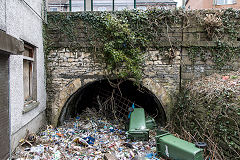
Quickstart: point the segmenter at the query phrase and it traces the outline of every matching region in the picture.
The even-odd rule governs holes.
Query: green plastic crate
[[[176,137],[165,131],[162,131],[158,133],[159,134],[155,137],[156,139],[156,144],[157,152],[158,156],[165,157],[176,160],[204,160],[204,150],[199,148],[195,147],[195,144],[185,141]]]
[[[129,128],[128,132],[126,133],[128,138],[135,140],[148,140],[149,138],[149,129],[146,128],[145,113],[143,108],[135,108],[133,112],[131,114]]]

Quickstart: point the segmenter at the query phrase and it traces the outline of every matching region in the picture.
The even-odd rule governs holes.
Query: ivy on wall
[[[209,12],[199,11],[189,12],[185,21],[189,22],[189,19],[196,21],[198,23],[195,25],[200,25],[204,29],[206,34],[209,41],[214,43],[214,46],[210,45],[211,46],[189,46],[188,51],[190,58],[194,63],[198,57],[203,61],[210,60],[214,62],[217,69],[221,69],[230,62],[235,59],[236,61],[240,56],[240,50],[238,46],[240,39],[239,40],[240,34],[240,10],[227,9],[227,10],[208,11]]]
[[[181,48],[184,39],[174,38],[173,34],[178,30],[178,34],[184,33],[188,28],[201,26],[207,36],[209,42],[214,43],[214,45],[201,46],[184,44],[188,51],[189,56],[193,63],[199,56],[204,62],[208,59],[214,62],[219,69],[220,69],[228,62],[235,58],[239,58],[240,50],[236,44],[239,41],[240,19],[238,10],[229,9],[218,11],[194,11],[172,10],[166,10],[152,9],[147,11],[133,10],[126,10],[118,12],[89,12],[67,13],[51,13],[48,17],[48,23],[45,27],[46,34],[45,41],[47,41],[45,47],[46,53],[53,49],[57,49],[52,40],[56,38],[50,35],[57,35],[50,32],[57,32],[59,35],[58,39],[62,41],[67,41],[67,47],[72,51],[81,50],[83,41],[81,35],[85,40],[91,53],[95,53],[100,60],[107,65],[107,75],[112,76],[117,76],[121,78],[135,78],[137,82],[141,81],[142,73],[143,55],[150,49],[156,49],[160,51],[168,51],[169,55],[164,54],[163,56],[174,59],[175,50]],[[183,35],[179,35],[181,38]]]
[[[94,55],[98,61],[106,64],[107,75],[122,78],[133,78],[140,83],[142,76],[142,65],[144,62],[144,54],[150,50],[159,50],[160,54],[170,60],[174,59],[176,51],[183,47],[187,48],[188,56],[193,63],[199,60],[204,61],[211,60],[219,70],[229,63],[234,60],[240,58],[239,36],[240,26],[240,11],[231,9],[214,11],[194,11],[172,10],[164,10],[152,9],[144,11],[136,10],[116,12],[91,12],[69,13],[50,13],[48,16],[48,24],[44,26],[45,48],[46,57],[49,52],[63,47],[68,49],[73,52],[85,49]],[[188,39],[183,35],[188,32],[192,34],[198,31],[188,31],[191,29],[202,28],[201,32],[206,36],[205,45],[200,45],[197,43],[185,43],[183,42],[199,39]],[[181,112],[175,112],[184,115],[184,111],[185,107],[189,107],[190,101],[187,92],[182,95],[178,97],[182,99],[178,105]],[[183,119],[179,118],[177,123],[185,123]],[[51,81],[51,75],[49,72],[47,80]],[[175,32],[179,38],[174,37]],[[197,126],[191,122],[192,127]],[[201,107],[206,108],[205,104]]]
[[[104,61],[107,65],[107,69],[109,73],[113,73],[120,78],[133,77],[138,81],[141,79],[141,67],[142,57],[146,49],[146,39],[141,35],[136,34],[129,26],[126,20],[119,18],[109,13],[104,12],[97,15],[91,12],[86,12],[85,14],[81,14],[81,19],[90,24],[93,28],[95,35],[100,43],[102,44],[100,48],[96,53],[103,54]],[[97,46],[96,42],[94,45]]]

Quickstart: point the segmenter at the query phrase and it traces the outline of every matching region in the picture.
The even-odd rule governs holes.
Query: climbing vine
[[[240,50],[238,46],[240,25],[239,11],[231,9],[216,11],[194,11],[172,10],[167,10],[151,9],[146,11],[136,10],[126,10],[118,12],[90,12],[68,13],[53,13],[48,16],[48,23],[45,27],[47,35],[45,39],[47,42],[45,48],[46,52],[63,46],[68,48],[73,51],[81,50],[87,48],[91,53],[95,53],[95,56],[106,65],[107,76],[117,76],[121,78],[134,78],[139,82],[142,77],[142,65],[144,61],[144,54],[150,49],[159,50],[163,57],[167,57],[171,61],[175,56],[176,50],[180,50],[183,47],[187,48],[189,56],[193,63],[199,58],[203,61],[209,60],[213,61],[219,70],[228,62],[234,59],[239,58]],[[184,34],[188,34],[190,28],[202,28],[204,33],[193,31],[197,34],[202,34],[206,35],[205,45],[203,46],[198,43],[192,43],[196,39],[186,39]],[[62,42],[56,44],[56,40]],[[190,43],[186,43],[188,40]]]
[[[138,83],[141,81],[146,58],[145,54],[150,50],[158,50],[161,57],[169,60],[169,64],[176,56],[176,51],[182,50],[182,54],[187,49],[188,56],[193,64],[200,60],[204,62],[211,61],[218,69],[222,69],[233,61],[240,58],[240,49],[239,44],[240,38],[239,34],[240,28],[240,11],[231,9],[212,11],[201,10],[197,11],[169,10],[150,9],[145,11],[137,10],[126,10],[118,12],[90,12],[68,13],[50,13],[48,16],[48,23],[44,27],[44,45],[46,57],[46,63],[48,63],[47,57],[50,52],[57,49],[66,48],[72,52],[83,51],[92,53],[94,60],[102,63],[106,70],[106,75],[121,78],[134,78]],[[195,108],[191,109],[191,106],[196,106],[192,100],[192,96],[188,90],[181,95],[178,95],[175,114],[176,112],[180,117],[175,116],[177,127],[187,123],[190,131],[196,131],[196,124],[191,120],[186,121],[187,108],[192,111],[188,115],[194,120],[196,116],[192,117],[192,112],[195,112]],[[227,126],[218,123],[217,118],[212,118],[210,113],[207,122],[216,122],[216,125],[209,125],[223,131],[217,133],[224,135],[231,133],[235,134],[234,130],[226,130]],[[216,113],[215,105],[220,106],[223,102],[213,103],[212,98],[196,104],[205,109],[211,104],[212,113]],[[47,89],[51,91],[50,87],[54,87],[51,83],[51,70],[47,70],[48,80],[49,80]],[[223,153],[236,154],[235,149],[232,143],[224,143],[231,146],[231,150]],[[221,94],[223,101],[229,97],[223,94],[228,93],[223,91]],[[196,100],[201,99],[197,96],[204,97],[206,93],[197,95]],[[224,104],[219,110],[227,108]],[[197,135],[201,138],[201,133]],[[215,98],[219,99],[220,95]],[[206,123],[207,129],[209,124]],[[182,127],[180,130],[185,131]]]
[[[239,41],[240,21],[239,10],[227,9],[226,10],[208,11],[199,11],[191,12],[187,13],[186,20],[188,24],[189,21],[194,19],[197,23],[199,25],[204,29],[208,40],[213,44],[208,44],[204,46],[190,46],[187,48],[190,58],[194,63],[198,57],[203,61],[210,60],[214,62],[216,69],[220,69],[227,65],[231,61],[240,57],[240,50],[238,46]]]
[[[142,56],[146,50],[146,45],[147,41],[144,37],[133,32],[126,20],[119,18],[112,14],[104,12],[96,16],[96,15],[90,12],[85,12],[87,13],[81,15],[81,18],[85,21],[91,24],[95,33],[100,38],[96,39],[101,42],[102,46],[98,52],[102,53],[104,58],[104,62],[107,64],[107,68],[108,72],[111,72],[121,78],[130,77],[134,77],[138,82],[141,78],[141,68]]]

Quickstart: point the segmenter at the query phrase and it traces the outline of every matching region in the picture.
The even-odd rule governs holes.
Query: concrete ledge
[[[0,30],[0,51],[6,52],[6,53],[10,54],[21,55],[24,50],[24,43],[21,41],[11,36]]]

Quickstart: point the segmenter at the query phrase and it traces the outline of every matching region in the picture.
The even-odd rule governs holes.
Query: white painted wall
[[[9,72],[10,76],[9,83],[10,89],[9,102],[11,122],[11,148],[14,149],[18,143],[17,142],[24,136],[26,129],[32,131],[36,131],[42,125],[43,121],[45,115],[43,111],[45,110],[46,106],[46,95],[44,65],[43,41],[42,32],[42,19],[35,13],[25,4],[23,0],[0,0],[0,22],[5,28],[6,33],[20,40],[23,40],[37,47],[36,52],[37,74],[37,99],[40,103],[38,107],[25,114],[22,113],[24,105],[23,82],[23,55],[10,55],[9,62]],[[24,0],[41,16],[42,4],[43,4],[42,0]],[[35,120],[37,119],[41,119],[41,121]],[[3,7],[3,11],[1,11]]]
[[[0,30],[4,30],[5,31],[6,30],[6,26],[5,21],[6,20],[5,17],[6,13],[5,15],[6,9],[5,5],[6,6],[5,2],[6,4],[6,0],[0,0]]]

